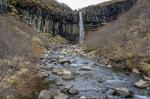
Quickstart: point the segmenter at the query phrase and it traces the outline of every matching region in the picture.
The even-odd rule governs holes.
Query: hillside
[[[1,14],[0,17],[0,68],[0,99],[35,99],[36,95],[34,93],[40,91],[44,86],[44,84],[42,84],[41,78],[38,77],[38,71],[40,70],[39,65],[40,67],[39,62],[40,58],[42,58],[45,51],[46,50],[50,50],[55,47],[61,45],[61,43],[66,42],[66,40],[61,38],[62,37],[58,36],[52,37],[51,35],[43,33],[39,33],[32,28],[23,22],[22,23],[18,17],[16,17],[12,16],[12,15],[8,13],[6,14]],[[10,98],[5,98],[8,97]]]
[[[104,58],[108,61],[108,64],[112,64],[114,66],[118,68],[127,68],[129,67],[130,69],[134,68],[138,68],[139,70],[144,72],[148,74],[150,73],[150,31],[149,27],[150,23],[149,17],[150,17],[149,7],[150,1],[148,0],[138,0],[138,1],[134,7],[132,8],[127,12],[119,16],[119,18],[115,21],[108,23],[104,26],[99,28],[96,32],[90,33],[86,38],[85,42],[87,50],[88,51],[96,51],[96,59],[100,61]]]
[[[38,2],[30,0],[11,0],[10,4],[12,4],[6,7],[6,3],[3,3],[3,7],[0,11],[0,99],[36,99],[37,95],[34,94],[38,92],[43,88],[47,87],[43,82],[41,77],[39,77],[40,73],[40,66],[39,62],[42,57],[44,57],[44,55],[43,55],[46,50],[50,50],[55,47],[60,45],[63,43],[67,43],[67,40],[66,40],[61,37],[57,35],[53,38],[52,35],[47,33],[43,33],[35,30],[32,25],[26,24],[26,23],[22,18],[21,20],[20,14],[16,13],[17,6],[21,6],[22,7],[34,5],[38,6],[38,4],[41,6],[46,7],[45,4],[47,5],[48,9],[48,10],[52,9],[55,13],[56,12],[55,10],[59,8],[63,10],[60,5],[55,1],[51,0],[47,2],[47,0],[39,0]],[[8,7],[10,11],[9,13],[6,8]]]

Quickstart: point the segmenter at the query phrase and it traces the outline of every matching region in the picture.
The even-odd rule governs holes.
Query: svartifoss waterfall
[[[84,27],[83,19],[82,12],[79,12],[79,16],[80,20],[79,24],[80,30],[79,39],[79,43],[81,43],[84,39],[85,34]]]

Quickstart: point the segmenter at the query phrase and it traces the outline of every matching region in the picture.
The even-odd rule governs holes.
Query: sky
[[[73,10],[78,9],[91,5],[97,4],[105,1],[110,1],[108,0],[57,0],[58,2],[62,2],[66,4],[73,9]]]

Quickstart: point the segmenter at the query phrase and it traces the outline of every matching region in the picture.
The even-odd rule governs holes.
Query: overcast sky
[[[108,0],[58,0],[56,1],[62,2],[66,4],[72,8],[74,10],[75,9],[79,9],[85,7],[89,5],[97,4],[105,1],[110,1]]]

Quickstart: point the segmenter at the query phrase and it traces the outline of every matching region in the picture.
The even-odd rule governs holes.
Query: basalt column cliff
[[[35,0],[37,1],[31,0],[1,0],[0,6],[1,8],[1,12],[7,11],[6,10],[6,9],[13,13],[14,14],[19,15],[22,20],[31,26],[35,28],[34,29],[40,32],[47,33],[49,33],[54,36],[58,34],[72,41],[75,41],[77,37],[79,32],[78,19],[76,12],[72,11],[68,6],[64,4],[60,4],[54,0]],[[8,5],[8,9],[7,7]]]
[[[83,13],[83,18],[84,16],[83,20],[84,18],[85,28],[86,32],[90,30],[91,31],[93,31],[100,26],[102,26],[106,24],[106,22],[109,22],[114,20],[118,18],[117,17],[118,15],[127,11],[135,4],[137,0],[110,0],[112,1],[108,1],[100,4],[94,5],[81,9],[81,10]]]
[[[75,41],[79,39],[79,13],[78,11],[74,11],[66,5],[64,4],[60,4],[54,0],[35,0],[37,1],[31,0],[1,0],[0,5],[0,11],[2,12],[6,12],[7,9],[12,12],[20,16],[22,20],[23,20],[28,24],[32,26],[36,30],[40,32],[47,33],[49,33],[54,36],[55,35],[60,35],[71,41]],[[109,22],[116,19],[119,14],[123,13],[133,6],[137,0],[114,0],[110,1],[95,5],[84,8],[80,10],[79,11],[83,13],[83,19],[85,31],[85,33],[94,30],[100,26],[104,25],[107,22]]]

